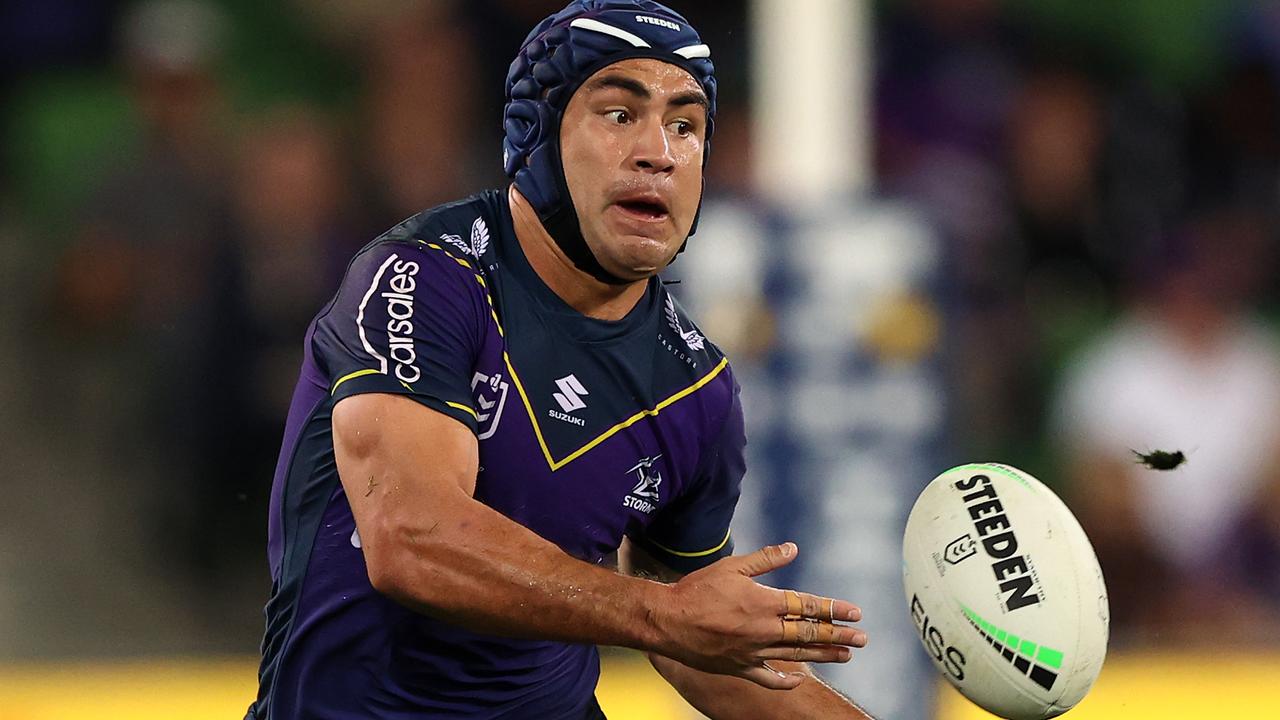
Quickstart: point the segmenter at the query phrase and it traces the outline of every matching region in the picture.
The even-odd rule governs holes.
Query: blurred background
[[[874,644],[830,677],[884,718],[981,717],[936,683],[901,597],[900,529],[916,493],[941,469],[970,460],[1000,460],[1029,470],[1060,492],[1092,537],[1111,591],[1113,654],[1079,717],[1248,717],[1280,662],[1280,508],[1280,289],[1280,3],[1262,0],[1130,0],[1103,4],[1053,0],[747,0],[673,3],[701,30],[716,63],[721,93],[702,229],[669,273],[706,332],[729,352],[742,378],[753,462],[736,527],[739,546],[798,539],[802,559],[775,581],[861,601]],[[334,290],[349,257],[381,230],[422,209],[506,183],[499,163],[504,76],[524,34],[560,0],[124,0],[0,2],[0,587],[0,720],[88,717],[240,717],[252,697],[268,580],[264,549],[269,486],[307,322]],[[610,654],[602,700],[613,719],[689,717],[629,654]],[[1189,462],[1170,474],[1142,470],[1131,451],[1185,450]]]

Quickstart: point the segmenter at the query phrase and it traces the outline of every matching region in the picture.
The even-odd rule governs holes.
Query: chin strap
[[[576,267],[601,282],[611,285],[627,285],[634,281],[625,280],[607,271],[598,261],[587,244],[582,234],[580,223],[571,202],[566,202],[542,220],[544,227],[555,242]]]
[[[554,241],[577,268],[603,283],[616,286],[629,284],[634,281],[626,280],[611,273],[602,266],[588,245],[581,231],[581,223],[576,213],[561,163],[556,162],[556,187],[564,201],[544,217],[540,217],[541,222]],[[689,235],[696,230],[701,213],[702,193],[700,189],[699,203]],[[687,235],[675,256],[683,252],[689,239]],[[552,150],[559,156],[559,142],[552,144]],[[705,177],[703,183],[705,189]]]

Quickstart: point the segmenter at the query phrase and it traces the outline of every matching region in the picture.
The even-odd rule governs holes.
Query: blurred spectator
[[[384,14],[375,33],[364,46],[367,75],[365,109],[372,177],[378,193],[384,198],[395,221],[433,206],[479,190],[479,167],[500,168],[500,116],[477,127],[476,39],[450,3],[412,2],[403,11]]]
[[[1254,304],[1274,257],[1274,233],[1263,215],[1239,210],[1217,210],[1198,217],[1141,274],[1152,279],[1140,299],[1093,347],[1073,364],[1060,389],[1054,441],[1064,458],[1071,504],[1094,543],[1110,589],[1115,637],[1120,641],[1255,643],[1280,631],[1280,604],[1263,589],[1275,583],[1253,559],[1259,548],[1277,547],[1276,500],[1280,482],[1280,341],[1259,319]],[[1171,472],[1153,472],[1136,463],[1133,451],[1148,452],[1155,449],[1186,452],[1186,465]],[[1213,617],[1213,637],[1206,636],[1197,618]]]
[[[151,0],[133,7],[120,23],[120,46],[129,93],[142,127],[136,147],[120,141],[115,162],[84,209],[72,242],[60,259],[54,297],[56,360],[44,369],[51,377],[66,378],[46,400],[63,410],[59,424],[48,431],[82,451],[79,459],[96,465],[95,477],[138,518],[114,531],[116,542],[147,548],[131,555],[179,568],[205,569],[187,553],[197,537],[209,537],[209,525],[188,521],[206,443],[237,423],[223,353],[233,318],[233,281],[236,270],[228,217],[224,95],[216,74],[225,19],[213,6],[193,0]]]
[[[239,142],[233,184],[233,209],[238,235],[237,248],[243,268],[243,305],[255,357],[253,371],[240,380],[251,402],[250,417],[266,420],[278,436],[289,404],[300,358],[299,341],[313,316],[335,288],[350,257],[378,231],[372,222],[356,217],[350,196],[352,180],[347,158],[335,127],[315,110],[304,106],[277,108],[248,126]],[[277,445],[279,437],[272,437],[271,445]]]
[[[1019,79],[1013,29],[1004,22],[997,3],[986,0],[906,0],[888,5],[877,30],[877,68],[875,92],[875,140],[878,183],[883,192],[911,200],[926,212],[948,242],[957,294],[956,335],[963,338],[954,368],[957,405],[963,409],[962,444],[981,452],[1013,424],[1014,413],[1004,393],[1010,371],[1019,365],[1025,339],[1019,307],[1008,304],[1006,279],[1017,269],[1017,256],[1008,249],[1011,230],[1010,203],[1003,170],[1003,142]],[[986,348],[992,337],[1000,337],[1003,351],[994,358],[983,352],[965,352],[963,348]]]
[[[130,93],[142,123],[142,145],[136,156],[118,158],[118,164],[101,181],[99,193],[89,203],[76,244],[65,254],[59,299],[67,321],[85,329],[117,334],[121,326],[177,324],[185,310],[199,303],[201,290],[207,285],[209,263],[213,262],[225,238],[223,189],[226,147],[220,132],[222,94],[212,71],[221,19],[210,7],[191,0],[154,0],[136,7],[122,24],[122,45]]]
[[[204,380],[218,395],[206,399],[205,409],[212,417],[201,424],[196,443],[185,449],[191,468],[169,511],[182,536],[191,580],[205,587],[212,597],[237,599],[261,595],[262,561],[269,482],[301,357],[301,339],[311,318],[331,295],[349,259],[374,233],[355,219],[350,199],[351,175],[335,128],[312,108],[297,106],[273,109],[247,124],[240,136],[230,176],[233,263],[218,280],[223,300],[214,325],[204,327],[217,362],[207,365]]]
[[[1009,139],[1009,166],[1013,199],[1016,204],[1018,244],[1027,269],[1033,273],[1047,265],[1076,265],[1095,270],[1105,269],[1104,257],[1109,248],[1103,241],[1099,211],[1099,163],[1104,137],[1102,97],[1092,82],[1081,72],[1056,68],[1037,72],[1028,77],[1014,103]]]
[[[1018,80],[1017,54],[1021,39],[1009,25],[995,0],[907,0],[890,7],[878,32],[879,71],[876,79],[877,159],[879,175],[891,191],[915,177],[937,151],[950,150],[993,162],[1000,158],[1003,133]]]
[[[1195,170],[1189,179],[1194,191],[1202,195],[1221,198],[1243,198],[1256,203],[1274,203],[1280,196],[1280,76],[1274,67],[1260,60],[1245,59],[1230,67],[1222,82],[1201,93],[1191,101],[1192,139],[1190,150],[1190,161]]]

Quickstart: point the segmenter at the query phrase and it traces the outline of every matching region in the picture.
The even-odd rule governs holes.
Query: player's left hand
[[[708,672],[740,676],[770,689],[791,689],[802,683],[804,673],[780,673],[769,667],[768,660],[790,660],[802,662],[848,662],[852,649],[867,644],[863,630],[837,623],[861,620],[861,609],[847,601],[768,587],[752,579],[790,563],[799,551],[793,543],[763,548],[749,555],[726,558],[685,577],[670,587],[676,594],[669,609],[656,618],[666,638],[658,652],[691,667]]]

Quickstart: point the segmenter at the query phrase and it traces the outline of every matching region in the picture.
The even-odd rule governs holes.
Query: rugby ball
[[[994,714],[1010,720],[1036,720],[1058,716],[1075,706],[1088,692],[1101,670],[1109,638],[1109,607],[1104,581],[1091,544],[1072,513],[1053,492],[1031,475],[1011,467],[994,463],[964,465],[945,471],[925,487],[910,513],[904,536],[904,586],[909,612],[925,650],[941,674],[968,699]]]

